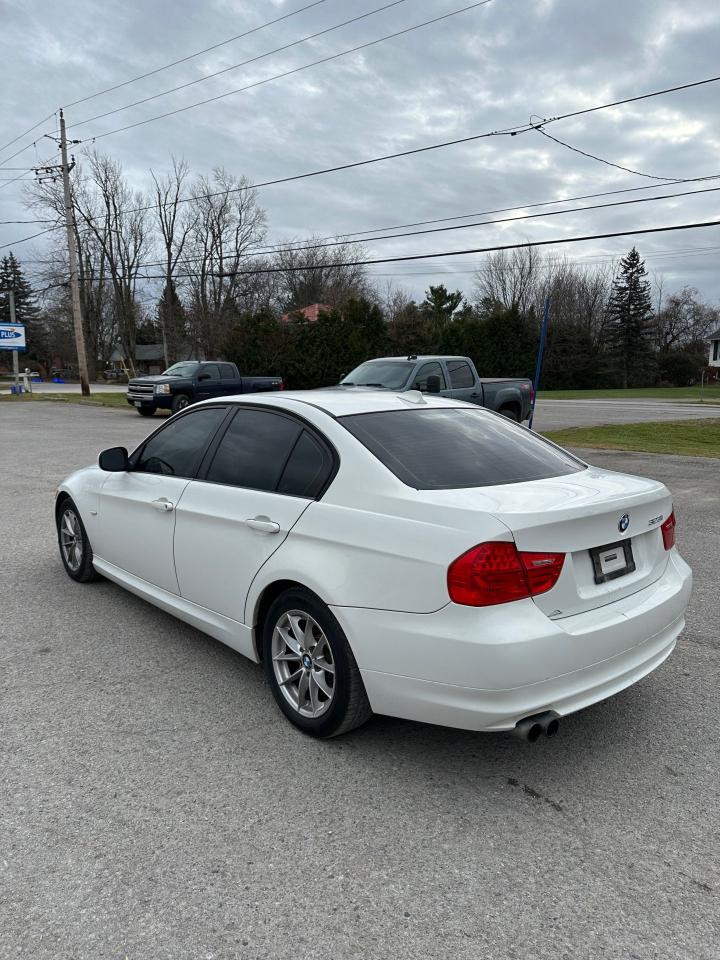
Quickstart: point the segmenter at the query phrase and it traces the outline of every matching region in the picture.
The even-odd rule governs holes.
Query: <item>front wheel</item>
[[[272,603],[265,620],[263,630],[263,654],[267,677],[277,703],[290,722],[306,733],[321,738],[333,737],[359,726],[368,720],[372,713],[357,664],[340,625],[329,609],[309,591],[302,588],[294,588],[284,592]]]
[[[154,407],[142,406],[136,408],[139,415],[146,417],[152,416],[155,414],[156,408]]]
[[[71,578],[79,582],[87,582],[100,578],[92,565],[93,553],[86,531],[75,505],[70,498],[66,498],[57,512],[57,526],[59,547],[62,561],[66,571]]]
[[[190,398],[184,394],[179,394],[172,398],[171,411],[174,414],[184,409],[190,405]]]

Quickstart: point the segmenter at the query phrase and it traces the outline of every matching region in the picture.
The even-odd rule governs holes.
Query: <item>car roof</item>
[[[221,398],[222,400],[240,403],[260,404],[294,410],[300,413],[302,405],[308,405],[321,410],[335,417],[364,413],[398,410],[419,409],[430,407],[446,407],[472,406],[459,401],[432,395],[422,394],[418,391],[395,392],[388,390],[347,390],[340,388],[290,391],[275,391],[238,395]],[[218,403],[217,397],[213,402]]]

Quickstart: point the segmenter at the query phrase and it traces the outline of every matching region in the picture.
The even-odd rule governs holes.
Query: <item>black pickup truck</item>
[[[172,365],[160,375],[136,378],[129,381],[126,399],[143,416],[152,416],[158,408],[170,409],[174,414],[192,403],[212,398],[247,393],[283,390],[283,379],[270,377],[241,377],[236,364],[222,361],[183,361]]]

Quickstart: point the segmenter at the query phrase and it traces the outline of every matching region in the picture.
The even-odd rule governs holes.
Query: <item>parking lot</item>
[[[696,584],[685,633],[667,664],[634,688],[564,721],[558,737],[531,745],[507,735],[475,734],[378,717],[354,733],[329,743],[310,740],[282,720],[258,666],[106,581],[82,586],[66,577],[57,555],[52,513],[54,486],[71,470],[93,461],[104,446],[133,445],[157,424],[122,411],[51,403],[5,404],[0,409],[4,589],[0,611],[0,957],[145,960],[246,958],[316,960],[451,958],[459,960],[599,960],[710,960],[720,957],[720,672],[718,546],[720,542],[720,461],[585,451],[582,456],[606,467],[658,477],[673,490],[680,550],[694,569]]]

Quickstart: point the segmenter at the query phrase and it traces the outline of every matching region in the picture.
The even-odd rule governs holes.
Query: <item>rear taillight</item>
[[[279,384],[279,385],[278,389],[282,391],[283,389],[284,391],[285,387],[284,381],[281,380]]]
[[[525,552],[518,551],[513,542],[493,541],[476,546],[455,560],[448,569],[447,582],[450,599],[455,603],[472,606],[488,606],[526,598],[549,591],[555,584],[562,570],[565,554]]]
[[[670,515],[661,526],[662,537],[665,550],[670,550],[675,544],[675,540],[676,518],[673,510]]]

